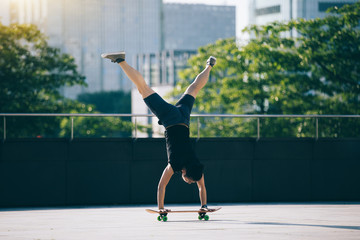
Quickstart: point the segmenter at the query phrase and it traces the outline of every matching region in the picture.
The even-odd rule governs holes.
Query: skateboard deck
[[[159,214],[158,218],[158,221],[167,221],[167,214],[170,213],[198,213],[199,216],[198,217],[199,220],[203,220],[204,219],[205,221],[209,220],[209,216],[206,214],[210,212],[215,212],[221,209],[221,207],[219,207],[217,208],[205,210],[169,210],[165,212],[161,212],[158,210],[149,209],[145,209],[147,212],[152,213]]]

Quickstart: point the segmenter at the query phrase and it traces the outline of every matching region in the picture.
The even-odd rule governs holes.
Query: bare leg
[[[123,62],[118,63],[125,73],[129,78],[136,86],[138,90],[142,96],[143,99],[149,96],[154,93],[155,93],[146,83],[142,75],[136,70],[129,65],[128,65],[126,61],[121,61]]]
[[[188,94],[196,98],[197,93],[204,87],[207,82],[208,81],[210,72],[212,68],[210,65],[207,65],[205,69],[200,73],[190,85],[185,92],[185,94]]]

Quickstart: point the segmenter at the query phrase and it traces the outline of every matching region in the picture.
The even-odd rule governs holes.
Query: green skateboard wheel
[[[207,215],[205,215],[204,218],[205,221],[208,221],[209,220],[209,216]]]
[[[200,214],[198,217],[199,220],[202,220],[203,218]]]
[[[168,219],[167,216],[163,216],[163,220],[165,223]]]
[[[161,216],[158,216],[157,219],[159,221],[163,220],[162,219]]]

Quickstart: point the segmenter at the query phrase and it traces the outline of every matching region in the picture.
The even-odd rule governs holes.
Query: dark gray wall
[[[84,205],[156,203],[157,184],[167,161],[164,139],[77,139],[71,142],[65,139],[30,139],[26,140],[8,140],[0,144],[0,207]],[[360,139],[323,139],[316,141],[312,139],[263,139],[258,142],[254,139],[210,138],[197,141],[193,140],[194,147],[200,159],[206,165],[205,176],[209,202],[253,202],[276,201],[360,201]],[[199,202],[198,191],[195,184],[189,185],[183,182],[179,175],[175,175],[167,186],[166,203],[178,203]]]

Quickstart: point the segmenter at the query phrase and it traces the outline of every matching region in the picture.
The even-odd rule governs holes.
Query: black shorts
[[[181,123],[186,124],[188,127],[190,124],[190,115],[195,99],[194,97],[188,94],[184,94],[175,105],[169,104],[156,93],[154,93],[144,99],[145,103],[156,116],[157,116],[159,125],[163,125],[165,128],[169,126],[174,125]]]

